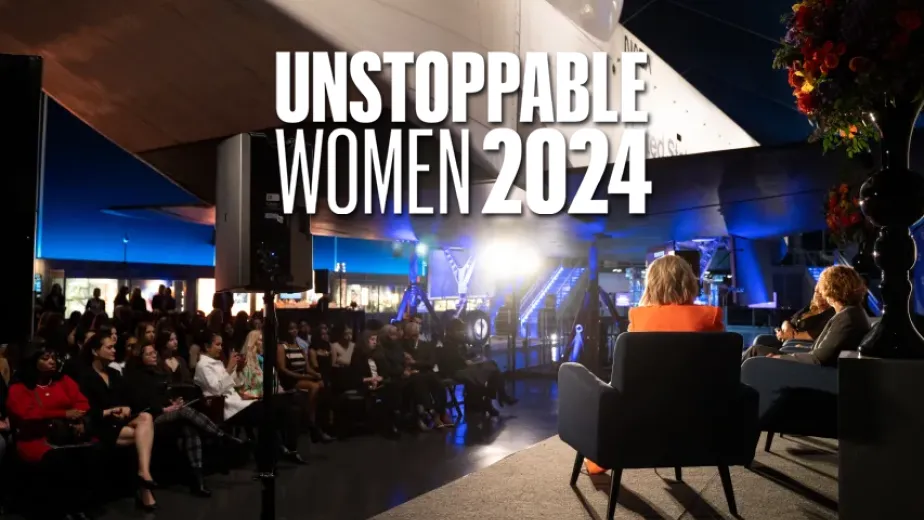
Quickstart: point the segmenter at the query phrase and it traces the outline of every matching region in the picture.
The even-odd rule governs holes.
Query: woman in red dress
[[[89,470],[93,465],[82,464],[75,458],[86,454],[87,450],[55,449],[47,440],[52,421],[59,420],[72,421],[75,428],[83,428],[82,420],[89,410],[89,403],[74,381],[58,372],[55,353],[41,344],[25,357],[9,389],[7,407],[16,436],[16,447],[19,457],[23,462],[37,466],[43,479],[61,480],[49,488],[68,495],[42,504],[47,507],[55,507],[62,510],[54,512],[62,515],[67,513],[76,518],[83,518],[81,511],[87,510],[91,504],[92,489],[79,483],[92,483],[94,481],[74,472],[83,469]]]

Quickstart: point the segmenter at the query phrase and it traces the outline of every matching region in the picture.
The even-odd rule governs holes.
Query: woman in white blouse
[[[221,361],[222,349],[222,337],[214,333],[209,341],[202,349],[202,356],[196,366],[194,380],[206,397],[225,396],[224,413],[224,420],[229,420],[237,414],[256,402],[254,396],[242,396],[237,390],[237,385],[232,374],[236,372],[238,365],[241,361],[239,354],[232,352],[226,365]]]
[[[349,367],[351,364],[352,356],[355,349],[355,344],[353,341],[353,333],[351,329],[342,325],[334,327],[332,336],[334,341],[331,345],[332,367]]]

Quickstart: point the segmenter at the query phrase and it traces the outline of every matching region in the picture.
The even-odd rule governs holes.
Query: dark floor
[[[358,437],[324,446],[310,445],[310,465],[302,467],[281,466],[277,483],[277,519],[364,520],[485,467],[555,434],[557,417],[557,387],[552,380],[526,380],[510,384],[521,403],[503,410],[500,418],[481,430],[463,423],[454,430],[404,435],[398,442],[371,436]],[[260,510],[260,485],[252,480],[253,465],[226,475],[213,475],[208,480],[215,494],[211,499],[196,499],[179,487],[157,491],[160,509],[155,516],[187,520],[213,518],[258,520]],[[102,519],[142,518],[146,515],[134,510],[133,501],[126,499],[109,505]]]

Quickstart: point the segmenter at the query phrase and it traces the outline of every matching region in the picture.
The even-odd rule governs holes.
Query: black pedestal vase
[[[916,259],[916,248],[909,227],[924,216],[924,177],[910,170],[910,144],[914,123],[922,107],[922,101],[901,101],[876,113],[876,121],[882,131],[882,169],[872,174],[860,188],[860,205],[864,214],[872,224],[878,227],[878,235],[873,247],[873,258],[877,267],[881,270],[881,288],[883,311],[880,323],[871,334],[866,337],[860,347],[860,356],[899,359],[924,359],[924,339],[912,323],[909,306],[912,288],[910,273]]]
[[[873,255],[873,247],[878,233],[875,228],[863,229],[859,244],[859,248],[857,252],[850,261],[850,265],[869,283],[871,279],[879,279],[879,270],[875,263]]]

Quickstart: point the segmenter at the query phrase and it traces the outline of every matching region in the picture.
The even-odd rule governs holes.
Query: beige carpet
[[[606,475],[592,478],[584,474],[578,479],[577,492],[567,484],[575,453],[556,436],[510,456],[489,467],[446,485],[377,516],[374,520],[441,520],[486,519],[573,520],[602,518],[605,514],[610,477]],[[732,468],[732,477],[740,518],[747,520],[824,520],[837,518],[837,458],[835,441],[807,438],[776,438],[771,453],[762,452],[763,437],[753,469]],[[684,470],[684,483],[674,482],[672,467],[659,470],[624,470],[616,515],[617,519],[731,519],[716,468],[693,468]]]

